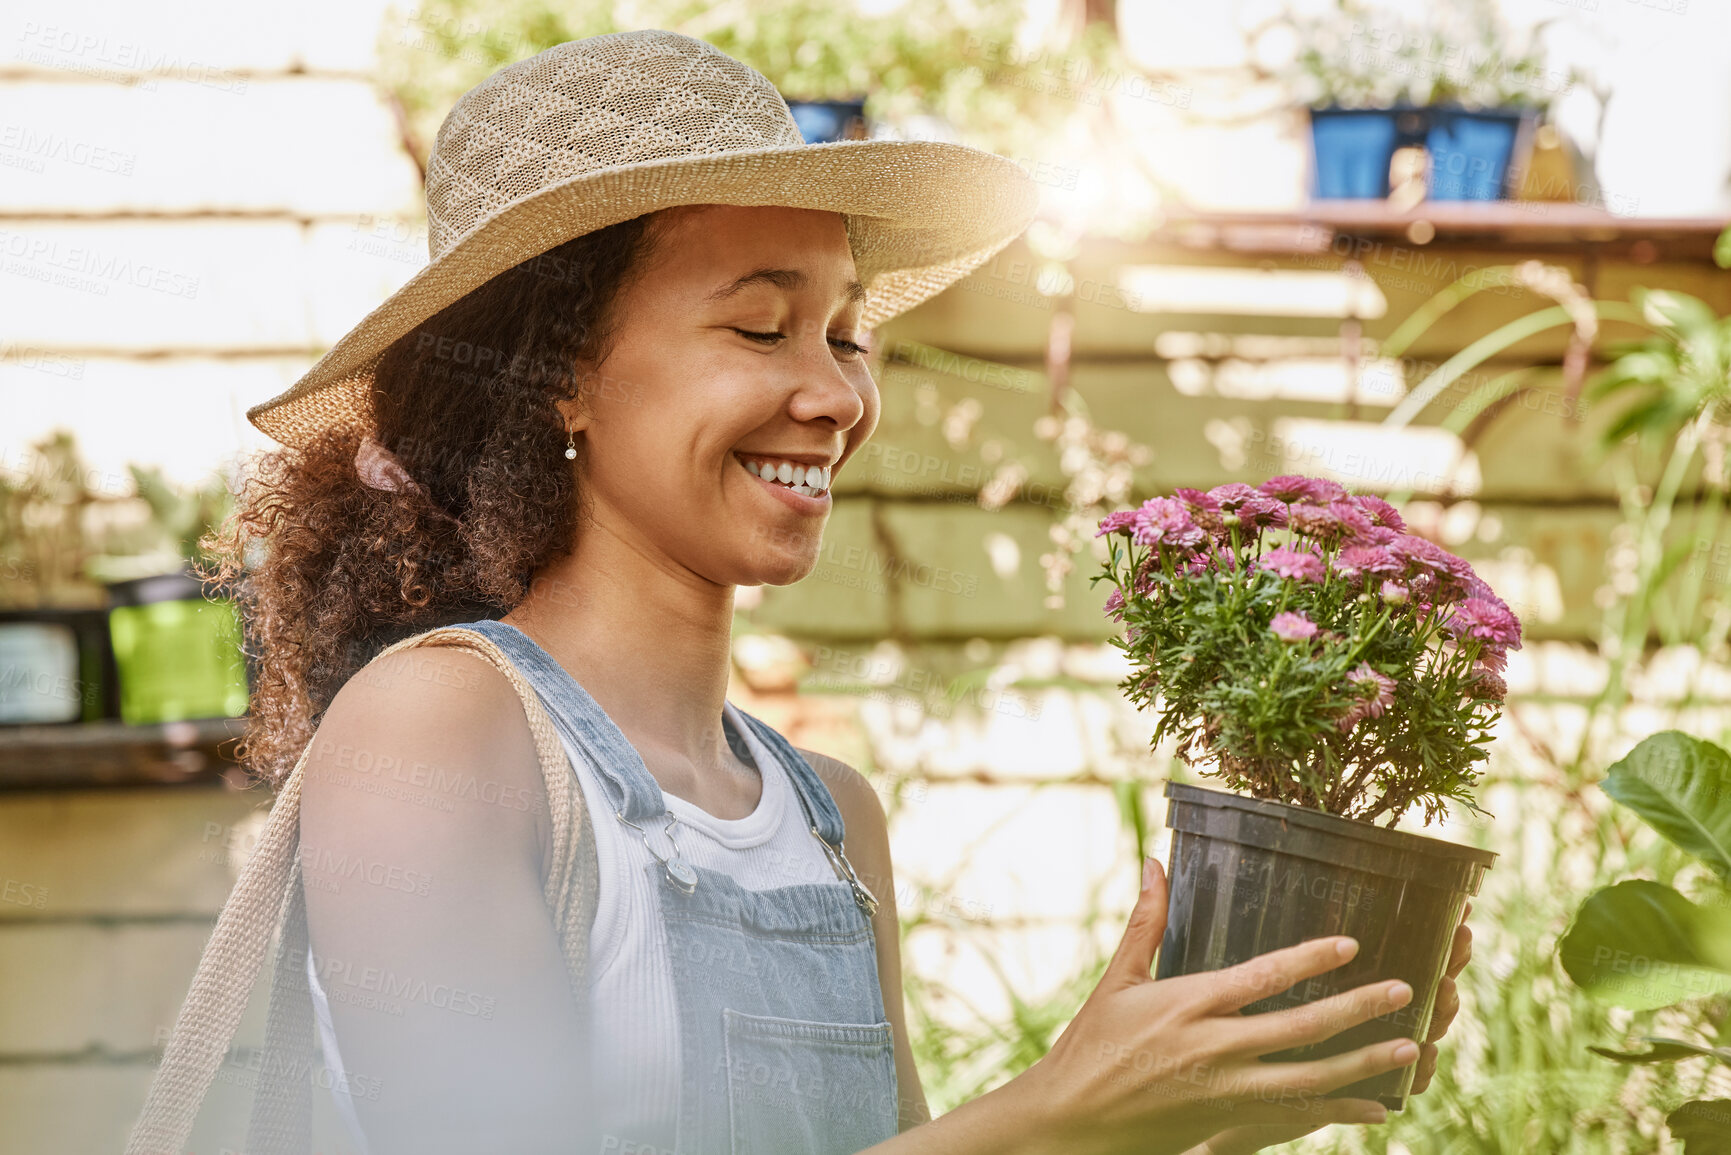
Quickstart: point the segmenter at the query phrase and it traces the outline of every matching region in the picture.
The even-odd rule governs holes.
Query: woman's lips
[[[823,491],[821,495],[815,497],[802,494],[778,482],[767,481],[761,477],[750,473],[736,455],[735,460],[739,467],[755,485],[771,492],[773,496],[798,512],[809,514],[826,512],[831,506],[831,498],[828,490]]]

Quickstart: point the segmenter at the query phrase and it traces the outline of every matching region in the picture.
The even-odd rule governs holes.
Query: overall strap
[[[218,918],[124,1151],[128,1155],[181,1155],[207,1092],[235,1034],[274,933],[280,931],[265,1045],[247,1143],[251,1155],[305,1155],[310,1149],[310,1064],[312,1013],[305,966],[307,943],[303,889],[298,866],[300,796],[310,740],[278,793],[257,848],[243,869]],[[540,757],[550,811],[552,843],[544,895],[563,948],[572,994],[586,1032],[588,939],[595,909],[597,869],[593,835],[578,783],[555,728],[539,698],[508,657],[484,635],[463,627],[440,627],[403,640],[383,650],[379,657],[416,646],[453,646],[477,652],[502,672],[518,693]]]

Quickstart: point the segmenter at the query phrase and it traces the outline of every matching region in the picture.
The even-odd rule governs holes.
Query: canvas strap
[[[244,866],[210,937],[124,1152],[128,1155],[182,1155],[201,1105],[233,1039],[273,937],[278,943],[264,1050],[248,1133],[248,1155],[306,1155],[310,1148],[311,1068],[313,1017],[305,967],[307,944],[304,890],[299,871],[299,803],[310,741],[279,792],[254,855]],[[595,908],[597,868],[593,836],[579,786],[553,721],[534,690],[494,642],[474,630],[442,626],[397,642],[379,656],[419,646],[454,646],[480,654],[504,674],[520,697],[542,766],[553,836],[544,895],[563,949],[574,1002],[587,1031],[587,948]]]

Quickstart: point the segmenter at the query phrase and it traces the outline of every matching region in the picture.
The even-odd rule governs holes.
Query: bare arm
[[[1104,977],[1049,1054],[1019,1076],[933,1120],[929,1117],[906,1037],[893,880],[884,813],[869,783],[844,762],[801,750],[830,787],[846,822],[848,858],[881,902],[875,928],[886,1012],[896,1030],[898,1079],[903,1098],[900,1134],[868,1149],[871,1155],[1114,1154],[1173,1155],[1217,1150],[1208,1140],[1232,1142],[1219,1151],[1248,1151],[1337,1122],[1367,1122],[1382,1115],[1381,1106],[1356,1099],[1323,1099],[1321,1093],[1408,1062],[1388,1043],[1370,1045],[1344,1055],[1301,1063],[1264,1063],[1260,1055],[1327,1038],[1410,999],[1378,982],[1300,1008],[1245,1018],[1237,1009],[1345,962],[1340,935],[1319,939],[1216,972],[1157,981],[1151,978],[1152,956],[1166,925],[1165,875],[1156,862]]]
[[[346,1070],[369,1081],[355,1106],[373,1155],[504,1150],[529,1153],[569,1151],[586,1114],[573,1094],[584,1076],[575,1003],[542,888],[550,826],[540,765],[519,699],[500,673],[477,655],[444,648],[417,648],[378,659],[351,679],[337,695],[313,739],[303,790],[301,829],[310,941]]]

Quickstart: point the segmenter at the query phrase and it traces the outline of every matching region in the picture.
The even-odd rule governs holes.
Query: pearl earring
[[[568,441],[567,446],[564,452],[564,457],[568,460],[574,460],[578,454],[574,442],[574,432],[568,430]]]

